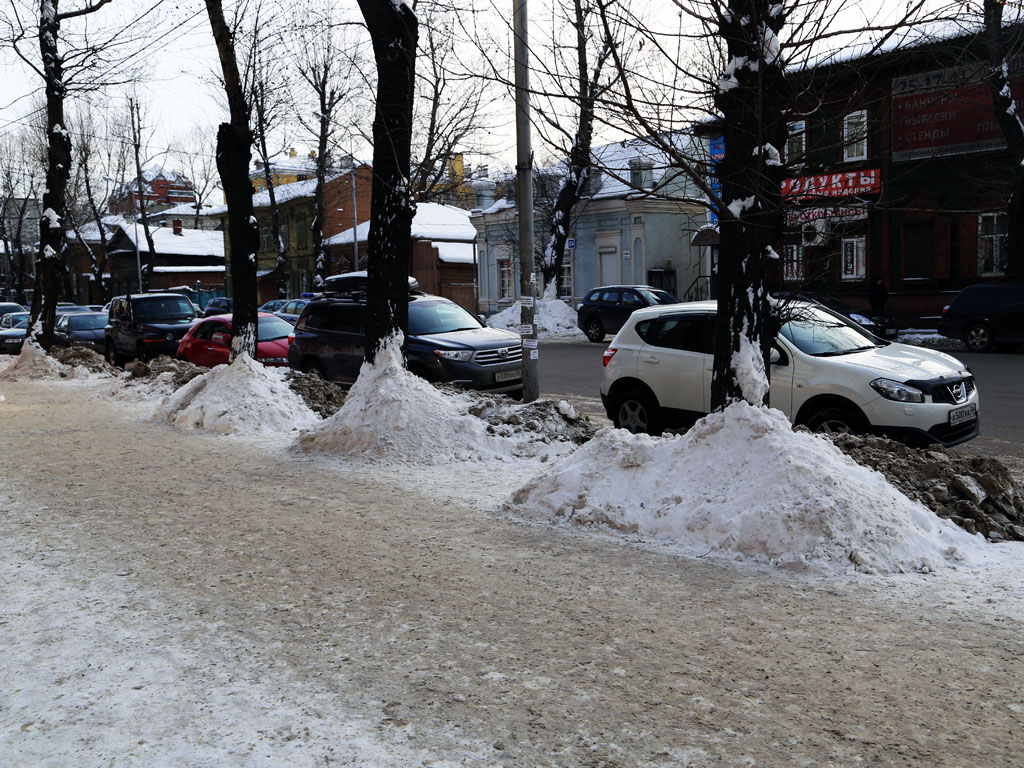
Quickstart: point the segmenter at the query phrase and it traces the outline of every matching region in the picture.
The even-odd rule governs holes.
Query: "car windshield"
[[[105,328],[108,319],[107,316],[100,314],[80,314],[78,315],[72,315],[68,317],[69,327],[72,331],[77,330],[95,330]]]
[[[409,303],[409,335],[422,335],[443,333],[464,330],[473,330],[481,327],[480,322],[471,314],[457,304],[447,301],[417,301]]]
[[[790,308],[788,321],[782,326],[780,333],[801,351],[807,354],[820,357],[841,355],[878,347],[887,346],[854,323],[830,311],[815,306],[798,306]]]
[[[258,319],[258,332],[257,341],[261,342],[286,338],[294,330],[292,325],[283,319],[276,317],[262,317]]]
[[[166,321],[182,319],[190,320],[195,317],[195,313],[189,300],[184,297],[153,297],[155,298],[136,299],[134,303],[134,311],[137,319],[144,321]]]

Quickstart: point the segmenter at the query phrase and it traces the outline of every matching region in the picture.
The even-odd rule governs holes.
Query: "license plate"
[[[521,371],[515,370],[511,371],[497,372],[495,375],[495,382],[498,383],[521,379]]]
[[[977,404],[974,403],[949,411],[949,425],[954,426],[977,418]]]

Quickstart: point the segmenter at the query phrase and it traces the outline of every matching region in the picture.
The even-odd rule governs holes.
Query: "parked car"
[[[471,389],[521,394],[523,388],[521,367],[522,341],[518,334],[485,326],[475,317],[456,303],[441,297],[411,291],[409,296],[408,361],[410,371],[430,381],[447,382]],[[348,383],[356,381],[364,357],[366,304],[362,300],[326,296],[313,299],[307,304],[295,325],[288,348],[288,360],[292,368],[317,374],[332,380]]]
[[[233,308],[233,299],[226,297],[214,297],[208,301],[203,311],[202,317],[208,317],[232,312]]]
[[[18,313],[27,311],[25,307],[17,303],[11,302],[0,302],[0,318],[10,313]]]
[[[16,355],[20,353],[27,331],[28,322],[30,317],[30,312],[13,312],[0,317],[0,354],[9,355]]]
[[[196,320],[195,310],[188,298],[175,293],[148,293],[117,297],[112,301],[105,332],[104,353],[110,363],[118,364],[133,357],[143,361],[161,354],[175,355],[180,340]]]
[[[287,303],[288,299],[278,299],[274,300],[268,301],[258,308],[260,312],[264,312],[273,313],[279,310]]]
[[[55,325],[53,340],[55,346],[63,347],[78,346],[90,348],[100,354],[105,352],[105,330],[108,320],[108,315],[101,312],[85,312],[83,313],[71,313],[62,315]]]
[[[327,277],[325,281],[325,293],[365,293],[367,289],[368,274],[366,270],[360,270]],[[409,290],[418,290],[420,286],[416,278],[408,276]]]
[[[182,338],[177,348],[177,357],[201,366],[210,367],[228,363],[232,337],[232,315],[221,315],[201,320],[191,327]],[[270,313],[260,312],[258,316],[257,333],[257,360],[267,366],[287,366],[288,338],[293,329],[290,323]]]
[[[814,304],[793,302],[774,344],[771,360],[771,403],[796,423],[821,432],[879,433],[915,444],[940,443],[949,447],[974,438],[979,430],[979,396],[973,376],[962,362],[944,353],[880,340],[846,318]],[[635,432],[660,433],[665,427],[685,427],[710,410],[716,302],[697,302],[635,311],[605,352],[601,395],[607,414],[616,426]]]
[[[1024,340],[1024,284],[994,283],[969,286],[956,295],[950,303],[943,308],[938,330],[943,336],[960,339],[970,351],[983,352],[992,350],[1009,351]]]
[[[308,303],[309,299],[297,299],[288,301],[280,310],[274,313],[282,319],[286,320],[294,325],[297,321],[304,308]]]
[[[656,305],[676,304],[678,300],[668,292],[645,285],[617,285],[595,288],[585,296],[577,311],[577,325],[591,342],[599,343],[603,341],[606,335],[616,333],[636,309]]]
[[[888,340],[895,340],[899,334],[899,329],[894,319],[888,314],[857,308],[837,298],[818,293],[801,292],[797,293],[777,293],[776,298],[785,301],[803,301],[822,305],[857,323],[870,333],[880,338]]]

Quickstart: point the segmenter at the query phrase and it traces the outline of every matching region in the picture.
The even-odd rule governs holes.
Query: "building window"
[[[284,250],[287,250],[288,245],[289,241],[288,236],[288,224],[281,224],[279,228],[280,230],[280,237],[284,247]]]
[[[1006,213],[985,213],[978,216],[978,261],[977,270],[979,276],[994,276],[1004,274],[1007,258],[1006,250],[1007,246],[1007,231],[1008,221]]]
[[[850,281],[857,280],[864,280],[866,276],[866,238],[862,237],[846,238],[841,241],[842,252],[841,279]]]
[[[933,277],[934,249],[934,227],[931,221],[922,223],[909,223],[904,225],[903,237],[904,241],[904,279],[925,279]]]
[[[573,295],[573,277],[572,262],[571,258],[563,257],[561,268],[561,273],[559,289],[559,298],[571,298]]]
[[[500,281],[499,290],[499,299],[509,299],[513,297],[513,268],[511,259],[498,260],[498,265]]]
[[[271,228],[268,222],[264,221],[260,223],[260,250],[265,251],[275,251],[276,249],[273,243],[271,233]]]
[[[800,244],[787,244],[783,246],[783,277],[784,281],[799,281],[804,279],[805,275],[803,246]]]
[[[806,149],[806,135],[805,131],[806,125],[804,120],[787,123],[787,139],[785,151],[785,161],[792,165],[798,165],[803,163]]]
[[[843,138],[844,160],[848,161],[863,160],[867,158],[867,110],[860,110],[846,115],[843,120]]]
[[[297,248],[304,249],[307,245],[307,229],[306,218],[303,216],[296,219],[296,230]]]
[[[651,189],[653,186],[653,165],[647,161],[631,161],[630,166],[630,185],[636,189]]]
[[[591,167],[588,172],[588,175],[585,184],[585,195],[594,196],[600,191],[603,181],[602,180],[602,173],[598,168]]]

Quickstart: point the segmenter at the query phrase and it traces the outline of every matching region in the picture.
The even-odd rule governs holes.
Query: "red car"
[[[210,367],[228,363],[231,343],[231,314],[225,314],[199,320],[181,339],[176,356],[199,366]],[[291,324],[275,315],[261,312],[258,316],[257,361],[269,366],[287,367],[288,336],[294,328]]]

